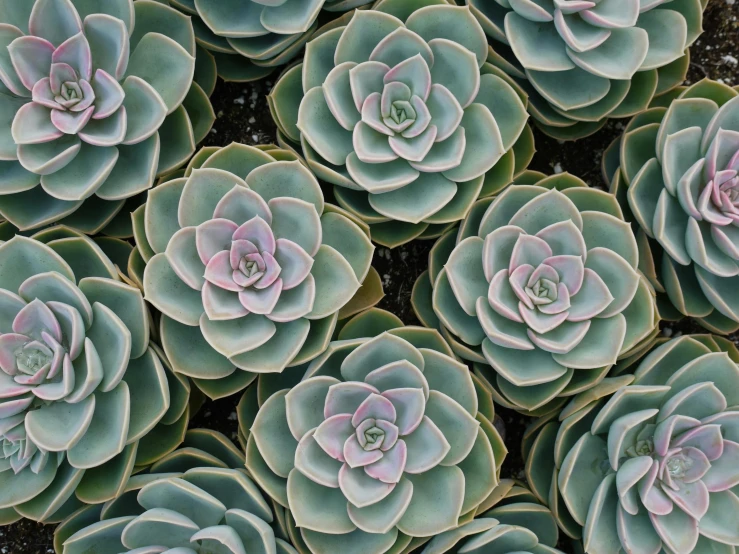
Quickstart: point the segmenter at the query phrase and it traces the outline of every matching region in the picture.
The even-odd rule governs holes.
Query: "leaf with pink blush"
[[[539,334],[543,334],[553,330],[568,318],[568,312],[563,312],[550,315],[541,312],[538,308],[530,309],[522,303],[519,306],[519,311],[529,328]]]
[[[268,287],[276,281],[280,275],[282,269],[273,256],[268,252],[266,251],[262,253],[262,257],[266,266],[262,275],[258,281],[253,284],[254,288],[260,290]]]
[[[196,227],[196,247],[200,258],[203,263],[207,265],[216,254],[225,251],[231,270],[236,268],[231,266],[229,252],[231,248],[232,238],[237,229],[237,225],[226,219],[211,219]]]
[[[704,516],[708,509],[709,505],[709,492],[705,484],[701,481],[697,481],[693,483],[679,483],[678,490],[674,490],[669,487],[662,487],[664,492],[674,503],[679,508],[698,521]]]
[[[32,393],[37,397],[46,401],[57,401],[70,395],[74,389],[76,381],[74,368],[68,355],[65,355],[62,366],[62,378],[60,381],[42,384],[32,389]]]
[[[0,334],[0,367],[7,375],[14,376],[17,372],[16,357],[15,353],[27,343],[31,340],[26,336],[22,334],[10,333]]]
[[[543,279],[549,280],[555,283],[559,282],[559,275],[555,269],[543,263],[535,268],[534,272],[530,275],[526,285],[528,287],[533,287],[535,283]]]
[[[32,92],[32,100],[36,103],[51,109],[62,109],[62,107],[59,103],[55,101],[55,95],[51,89],[49,76],[38,81],[34,86]]]
[[[338,414],[330,417],[323,421],[317,428],[314,435],[314,439],[329,456],[339,461],[344,462],[344,445],[348,438],[355,435],[355,429],[351,422],[351,414]]]
[[[435,467],[446,457],[450,450],[451,446],[442,432],[430,418],[424,416],[420,425],[410,434],[403,437],[408,450],[408,454],[405,471],[414,474],[420,474],[426,472]]]
[[[571,306],[569,311],[568,320],[577,322],[591,319],[601,313],[613,301],[613,297],[603,279],[596,273],[587,267],[584,272],[583,284],[578,293],[570,298]]]
[[[112,115],[120,108],[123,103],[125,96],[123,89],[119,83],[110,75],[101,69],[97,69],[91,83],[91,89],[93,90],[95,106],[95,112],[92,119],[104,119]]]
[[[272,218],[270,209],[266,201],[255,191],[240,185],[235,185],[232,189],[223,196],[216,206],[213,215],[214,218],[223,218],[231,220],[240,225],[256,216],[262,217],[266,223],[271,224]]]
[[[739,484],[739,444],[725,439],[724,443],[722,456],[718,459],[713,461],[711,467],[702,478],[702,481],[710,492],[718,492],[731,489]]]
[[[642,502],[649,512],[658,515],[665,515],[670,513],[673,508],[673,503],[656,483],[656,480],[659,469],[659,464],[654,463],[649,469],[646,475],[640,482],[638,486],[638,492]]]
[[[258,253],[258,249],[254,244],[247,240],[235,240],[231,243],[230,250],[230,261],[231,267],[235,270],[239,268],[242,258],[250,254],[254,254]]]
[[[33,388],[29,386],[19,384],[9,375],[3,372],[0,372],[0,399],[11,398],[30,392]]]
[[[701,425],[701,421],[694,418],[682,415],[674,415],[659,423],[655,429],[653,439],[655,452],[660,456],[665,456],[674,437],[687,430],[697,427]]]
[[[232,272],[232,277],[235,283],[241,287],[246,288],[251,286],[255,283],[262,277],[263,273],[259,271],[247,276],[241,269],[237,269]]]
[[[221,251],[211,258],[206,266],[204,278],[214,285],[226,290],[235,292],[239,292],[244,289],[233,281],[233,270],[230,264],[228,251]]]
[[[488,301],[491,307],[499,314],[507,318],[522,324],[523,320],[518,311],[518,304],[519,300],[512,288],[509,282],[509,275],[507,269],[502,269],[495,274],[490,282],[488,293]]]
[[[388,399],[383,396],[373,393],[362,402],[355,412],[352,419],[352,424],[356,427],[364,420],[369,418],[385,420],[394,423],[396,420],[396,411],[394,405]]]
[[[513,248],[508,271],[512,272],[517,268],[523,265],[530,265],[537,268],[545,259],[552,256],[552,252],[551,248],[543,239],[530,235],[521,234],[518,238]]]
[[[559,281],[567,286],[570,296],[578,293],[582,285],[585,271],[582,257],[570,255],[560,255],[550,257],[544,260],[542,263],[555,269],[559,277]]]
[[[382,451],[378,449],[372,450],[365,450],[359,442],[355,434],[353,434],[345,441],[343,448],[343,454],[345,462],[352,468],[362,467],[380,460],[384,455]]]
[[[76,72],[69,64],[63,63],[56,63],[51,65],[50,74],[50,87],[55,96],[60,94],[62,85],[67,82],[77,82],[78,78],[79,78]]]
[[[37,144],[50,142],[63,136],[64,133],[57,128],[51,121],[51,111],[57,111],[33,102],[29,102],[21,106],[16,113],[11,128],[12,140],[18,145]]]
[[[534,270],[533,266],[529,264],[524,264],[519,266],[512,271],[509,270],[509,283],[518,300],[527,306],[528,308],[533,309],[534,307],[530,297],[526,294],[525,289],[527,283]]]
[[[381,459],[364,467],[364,471],[371,477],[379,480],[385,483],[397,483],[402,476],[406,465],[407,457],[407,448],[406,444],[403,440],[399,440],[391,449],[387,451]]]
[[[71,135],[75,135],[81,131],[90,120],[94,111],[94,107],[89,107],[82,112],[78,112],[55,110],[51,110],[51,121],[55,127],[65,134]]]
[[[399,435],[404,436],[415,431],[422,421],[425,411],[426,399],[422,389],[418,388],[399,388],[383,391],[382,396],[391,402],[398,417],[394,421],[398,429]]]
[[[40,37],[34,36],[25,36],[14,39],[6,49],[11,62],[18,76],[25,87],[31,92],[37,82],[49,76],[54,48],[50,42]]]
[[[351,504],[360,508],[374,504],[386,497],[393,491],[395,484],[384,483],[371,477],[361,468],[352,468],[345,464],[339,472],[339,485],[343,494]]]
[[[375,425],[384,432],[384,439],[380,449],[385,452],[392,448],[397,443],[399,435],[399,430],[397,426],[385,420],[377,420]]]
[[[280,297],[282,290],[282,280],[278,278],[276,281],[266,288],[259,290],[252,287],[242,290],[239,294],[239,298],[241,303],[246,309],[255,314],[267,314],[271,313]]]
[[[714,424],[710,424],[697,427],[683,433],[673,441],[672,445],[676,447],[683,447],[692,446],[704,453],[709,461],[715,460],[722,456],[724,443],[720,425]]]
[[[310,272],[314,262],[313,258],[300,246],[294,242],[283,238],[276,240],[275,258],[283,270],[280,275],[283,280],[283,290],[290,290],[303,282]]]
[[[6,402],[0,403],[0,420],[7,420],[7,418],[21,414],[29,407],[34,400],[34,396],[31,395]],[[0,428],[0,438],[3,434],[2,429]],[[1,424],[0,427],[3,427]]]
[[[19,334],[28,336],[38,340],[42,340],[42,332],[46,332],[58,342],[62,342],[62,333],[60,325],[53,313],[46,304],[35,298],[34,300],[22,308],[13,321],[13,331]]]
[[[324,405],[324,417],[329,418],[338,414],[346,414],[350,416],[350,421],[359,406],[371,395],[380,392],[373,386],[360,382],[350,382],[352,381],[335,384],[330,387]]]
[[[274,235],[269,224],[260,217],[256,216],[249,221],[239,226],[233,235],[233,240],[239,240],[243,239],[248,240],[256,245],[260,252],[265,251],[274,254],[276,245]]]
[[[686,467],[682,478],[684,482],[691,483],[701,479],[710,468],[711,464],[706,455],[699,449],[691,447],[683,448],[682,452],[689,460],[689,467]]]
[[[53,52],[52,59],[52,63],[65,63],[72,67],[77,73],[80,79],[88,81],[92,78],[92,56],[89,43],[84,34],[81,32],[68,39],[63,43]]]
[[[570,294],[565,283],[559,283],[557,286],[557,299],[548,304],[543,304],[538,306],[539,311],[548,315],[557,314],[565,311],[569,309],[571,305],[570,298]]]
[[[205,312],[210,321],[229,320],[235,319],[248,315],[249,311],[242,306],[239,300],[237,292],[226,290],[206,281],[202,288],[202,301]]]

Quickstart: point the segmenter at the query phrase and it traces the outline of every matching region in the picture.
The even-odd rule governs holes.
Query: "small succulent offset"
[[[136,237],[139,251],[147,265],[142,275],[145,297],[162,312],[160,332],[162,345],[176,372],[192,377],[212,397],[240,391],[260,373],[283,371],[287,366],[303,363],[320,354],[327,346],[340,311],[355,295],[368,273],[374,248],[367,235],[354,221],[332,206],[326,205],[317,179],[298,161],[279,161],[261,149],[235,144],[225,148],[203,150],[197,160],[199,165],[190,167],[187,176],[167,181],[150,191]]]
[[[309,165],[320,178],[334,185],[338,202],[371,225],[375,241],[393,247],[463,219],[486,184],[486,174],[500,163],[499,171],[513,173],[513,148],[526,127],[526,100],[486,62],[488,47],[483,30],[468,8],[424,0],[409,5],[405,0],[382,0],[370,10],[357,10],[345,26],[334,26],[307,43],[305,61],[288,70],[278,81],[269,97],[270,107],[283,139],[301,149]],[[534,147],[518,151],[524,167]]]
[[[214,118],[208,98],[193,80],[195,64],[195,41],[191,21],[169,6],[149,0],[109,0],[93,3],[82,0],[28,0],[0,10],[0,80],[2,84],[0,94],[0,154],[3,175],[0,190],[0,215],[22,230],[38,228],[66,218],[68,223],[90,234],[99,231],[122,207],[125,200],[151,187],[156,176],[182,165],[194,153],[194,146],[208,131]]]
[[[197,41],[214,56],[220,76],[229,81],[249,81],[258,79],[271,73],[275,67],[288,63],[298,54],[317,29],[317,20],[322,10],[329,12],[343,12],[369,3],[373,0],[168,0],[171,5],[193,16]]]
[[[286,507],[294,524],[293,543],[315,554],[339,553],[344,545],[351,544],[353,553],[380,554],[391,548],[400,552],[414,540],[420,543],[471,518],[497,485],[497,466],[506,452],[497,432],[483,412],[492,407],[490,396],[482,386],[478,390],[469,370],[450,356],[451,352],[434,330],[400,327],[369,338],[347,338],[333,342],[325,354],[311,362],[297,386],[272,393],[261,405],[249,433],[247,447],[247,467],[257,482],[280,504]],[[364,327],[374,335],[378,328],[369,324]]]
[[[440,554],[460,552],[475,554],[493,553],[498,554],[563,554],[555,548],[558,538],[558,530],[556,521],[549,509],[542,505],[532,493],[520,484],[510,479],[504,479],[493,492],[494,499],[492,510],[488,505],[481,515],[455,529],[438,534],[420,550],[418,554]]]
[[[432,250],[430,264],[435,272],[434,283],[428,283],[428,274],[422,275],[427,292],[424,298],[417,289],[414,300],[420,314],[433,311],[439,325],[449,333],[458,355],[481,365],[475,366],[499,393],[497,401],[520,410],[533,411],[548,405],[553,398],[568,396],[596,385],[619,359],[627,355],[655,332],[657,318],[653,291],[637,268],[639,257],[636,240],[613,195],[586,187],[583,182],[567,173],[540,180],[536,185],[512,185],[494,200],[479,201],[453,245],[454,235],[440,239],[441,248]]]
[[[55,549],[58,554],[107,554],[113,552],[204,554],[236,554],[253,553],[298,554],[292,546],[276,537],[271,525],[274,518],[272,510],[257,487],[243,469],[243,454],[224,436],[211,430],[197,429],[188,432],[183,447],[164,458],[144,473],[132,477],[122,496],[104,505],[86,507],[67,518],[55,531]]]
[[[685,79],[689,58],[686,49],[701,35],[703,11],[708,0],[466,0],[490,36],[504,44],[495,46],[493,62],[517,80],[530,96],[530,113],[545,132],[559,138],[574,139],[593,133],[605,123],[605,118],[630,117],[647,108],[655,95],[663,94],[679,85]]]
[[[620,171],[606,167],[605,173],[614,179],[611,185],[615,192],[625,197],[636,221],[651,241],[643,240],[644,255],[654,259],[648,276],[658,292],[665,292],[680,315],[696,317],[712,331],[724,334],[739,329],[739,302],[735,290],[739,283],[739,118],[739,92],[718,82],[705,80],[687,89],[666,108],[653,108],[632,120],[620,141]]]
[[[583,538],[585,553],[614,554],[621,551],[647,553],[672,552],[676,554],[731,551],[739,542],[739,352],[733,344],[708,336],[684,337],[664,343],[643,359],[634,374],[607,379],[602,386],[574,398],[556,421],[546,422],[532,444],[526,466],[530,484],[539,497],[549,500],[563,530],[571,536]]]
[[[143,438],[159,424],[181,422],[161,436],[154,450],[164,448],[159,457],[174,449],[181,440],[187,420],[188,385],[168,374],[157,352],[149,345],[149,315],[141,292],[119,280],[113,265],[90,239],[82,236],[51,240],[47,244],[18,235],[0,246],[0,521],[7,522],[22,516],[39,521],[58,521],[58,515],[82,502],[102,502],[113,498],[130,476],[134,463],[158,459]]]

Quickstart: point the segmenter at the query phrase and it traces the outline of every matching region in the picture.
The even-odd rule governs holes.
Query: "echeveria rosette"
[[[665,93],[681,84],[687,72],[689,59],[687,49],[702,32],[702,17],[707,0],[466,0],[490,37],[499,43],[491,54],[491,62],[514,78],[529,95],[529,111],[544,132],[561,139],[577,139],[597,131],[608,118],[630,117],[646,109],[654,97]]]
[[[211,126],[215,116],[205,91],[193,81],[195,65],[195,39],[190,19],[162,3],[149,0],[114,0],[92,4],[83,0],[33,0],[1,11],[0,102],[0,156],[3,176],[0,186],[0,215],[21,230],[36,229],[62,220],[87,233],[96,234],[121,210],[126,199],[151,188],[156,176],[185,164]]]
[[[444,532],[432,538],[423,548],[418,550],[419,554],[441,554],[459,552],[481,554],[489,552],[499,554],[562,554],[555,548],[559,535],[556,521],[549,509],[545,506],[522,484],[511,479],[503,479],[494,490],[491,500],[478,517],[461,525],[456,529]]]
[[[239,144],[220,149],[208,149],[187,176],[167,181],[151,190],[141,218],[134,221],[139,253],[146,264],[142,279],[146,298],[163,313],[160,328],[161,343],[175,370],[190,377],[212,398],[240,391],[260,373],[283,371],[287,366],[301,364],[319,355],[326,347],[341,311],[356,294],[369,272],[373,247],[366,233],[349,217],[325,203],[317,179],[298,161],[278,161],[264,150]]]
[[[298,55],[308,40],[312,37],[318,26],[317,20],[322,10],[329,12],[345,12],[368,3],[372,0],[168,0],[171,5],[193,16],[196,36],[199,43],[213,55],[217,64],[218,75],[227,81],[245,82],[259,79],[268,75],[278,66],[285,65]]]
[[[121,496],[105,504],[82,508],[63,521],[55,531],[54,544],[56,554],[105,554],[111,552],[137,552],[155,553],[175,550],[184,554],[240,554],[255,552],[282,554],[298,554],[291,545],[277,537],[271,526],[274,519],[273,511],[257,487],[243,469],[243,453],[222,434],[206,429],[189,430],[182,447],[143,472],[132,477]]]
[[[605,379],[598,387],[575,397],[555,421],[539,423],[539,431],[530,446],[526,465],[528,481],[538,496],[549,503],[563,530],[575,539],[582,536],[585,553],[612,554],[619,552],[688,554],[694,552],[731,551],[739,542],[739,365],[739,353],[733,343],[709,336],[684,337],[662,344],[643,359],[634,374]]]
[[[56,522],[82,503],[104,502],[115,497],[128,479],[135,464],[152,463],[175,448],[182,439],[188,420],[189,383],[170,374],[155,348],[149,344],[149,314],[140,291],[121,281],[113,264],[90,238],[58,227],[36,240],[18,236],[0,245],[0,445],[0,521],[7,522],[23,517],[46,522]],[[157,436],[153,443],[146,435]]]
[[[620,170],[607,168],[605,172],[613,179],[610,187],[626,202],[645,237],[641,244],[644,256],[651,259],[649,277],[657,291],[666,293],[677,315],[694,317],[713,332],[727,334],[739,328],[739,304],[734,290],[739,281],[739,92],[716,81],[705,80],[687,89],[666,108],[653,108],[632,120],[620,141]]]
[[[394,248],[419,236],[426,238],[464,218],[476,199],[511,182],[514,171],[523,170],[534,151],[526,125],[526,94],[516,92],[501,73],[486,62],[488,48],[484,33],[468,8],[424,0],[409,5],[402,0],[382,0],[370,10],[358,10],[339,25],[331,24],[307,44],[304,61],[283,73],[269,97],[271,111],[279,129],[281,141],[301,150],[313,172],[321,179],[333,185],[338,203],[371,225],[374,241]],[[520,138],[525,144],[514,154],[513,150]]]
[[[456,359],[435,330],[402,326],[374,335],[386,326],[376,319],[398,319],[371,309],[369,322],[363,313],[342,328],[344,339],[333,342],[322,356],[311,362],[298,384],[289,389],[273,387],[261,402],[251,428],[242,432],[247,439],[247,468],[263,489],[287,511],[292,541],[300,551],[321,554],[341,550],[371,554],[402,550],[427,541],[432,536],[470,520],[487,500],[497,484],[497,467],[506,450],[488,417],[493,409],[489,393]]]
[[[499,403],[533,415],[541,415],[565,398],[589,388],[601,381],[617,360],[631,355],[654,337],[658,321],[653,290],[637,268],[639,255],[635,238],[614,196],[588,187],[580,180],[566,173],[536,181],[540,176],[529,174],[535,184],[514,184],[494,199],[482,199],[475,206],[457,234],[451,232],[441,238],[430,254],[430,272],[422,275],[412,294],[415,309],[424,323],[442,329],[458,355],[475,363],[475,371],[487,378]]]

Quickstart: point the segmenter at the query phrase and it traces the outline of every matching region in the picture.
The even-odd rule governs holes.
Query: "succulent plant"
[[[57,521],[82,502],[101,502],[114,498],[130,475],[135,464],[151,463],[175,448],[182,439],[188,418],[187,403],[190,389],[187,381],[170,374],[155,348],[149,344],[149,314],[140,290],[122,282],[113,264],[91,239],[58,227],[35,240],[18,235],[0,245],[0,459],[0,522],[7,523],[22,516],[39,521]]]
[[[509,184],[514,172],[524,169],[534,152],[527,123],[526,96],[518,94],[497,69],[485,62],[488,48],[484,32],[468,8],[425,0],[409,3],[405,0],[382,0],[370,10],[357,10],[352,17],[332,25],[307,44],[304,62],[287,70],[278,81],[268,99],[283,142],[301,150],[313,172],[333,186],[338,203],[371,225],[374,241],[392,248],[419,236],[426,238],[462,219],[478,197]]]
[[[192,16],[197,39],[213,58],[217,66],[218,75],[228,81],[251,81],[267,76],[278,66],[288,63],[301,51],[318,27],[317,20],[323,10],[328,13],[344,12],[371,2],[373,0],[168,0],[171,5]]]
[[[664,310],[674,312],[674,317],[693,316],[713,332],[726,334],[739,328],[739,300],[733,290],[739,283],[739,151],[739,92],[716,81],[704,80],[683,91],[667,108],[655,107],[634,118],[604,158],[604,173],[611,182],[611,188],[629,208],[643,235],[639,242],[645,262],[645,273],[657,291],[666,294],[673,307]]]
[[[138,251],[146,265],[142,278],[146,299],[162,312],[160,331],[162,345],[176,372],[194,378],[197,385],[213,399],[242,389],[260,373],[280,371],[318,356],[327,346],[341,309],[353,299],[369,272],[373,247],[365,231],[341,210],[325,204],[317,179],[298,161],[278,161],[264,150],[235,143],[225,148],[204,150],[185,176],[168,181],[151,190],[140,218],[133,214]]]
[[[672,552],[679,554],[731,551],[739,542],[739,449],[739,352],[731,342],[710,336],[682,337],[659,346],[643,359],[634,374],[607,379],[593,389],[574,397],[556,420],[537,423],[538,431],[529,446],[526,467],[529,483],[539,498],[549,503],[562,529],[572,537],[582,537],[585,553],[611,554],[621,551],[647,553]]]
[[[150,188],[156,176],[186,163],[211,126],[215,116],[206,94],[193,79],[195,63],[195,37],[189,19],[170,7],[151,0],[109,0],[91,3],[85,0],[27,0],[0,9],[0,22],[4,30],[0,45],[0,105],[2,141],[0,149],[3,176],[0,194],[0,215],[21,230],[35,229],[60,221],[94,235],[120,211],[126,199]]]
[[[616,199],[608,193],[587,187],[581,180],[565,173],[542,179],[534,185],[515,184],[494,199],[485,199],[476,204],[456,237],[453,232],[441,238],[430,254],[430,272],[421,275],[412,299],[419,318],[428,325],[442,328],[459,356],[476,363],[475,371],[486,377],[495,391],[497,401],[509,407],[534,414],[552,407],[551,400],[569,396],[598,384],[617,360],[628,356],[657,333],[657,316],[653,290],[637,268],[639,257],[636,241]]]
[[[285,371],[283,384],[299,383],[291,388],[280,388],[280,379],[259,382],[259,408],[249,429],[241,429],[247,440],[247,468],[260,486],[279,504],[287,508],[292,542],[300,551],[318,554],[337,552],[381,554],[392,547],[397,553],[471,518],[491,494],[498,481],[498,469],[506,450],[490,419],[493,415],[490,394],[465,366],[452,358],[451,351],[435,330],[399,326],[397,318],[380,310],[370,310],[350,320],[324,354],[307,365]]]
[[[418,554],[441,554],[459,552],[474,554],[492,553],[499,554],[562,554],[555,548],[558,537],[558,530],[556,521],[549,509],[539,503],[538,499],[522,485],[510,479],[503,479],[495,489],[491,499],[492,509],[488,507],[476,518],[461,525],[456,529],[441,533],[429,541]]]
[[[543,131],[558,138],[575,139],[595,132],[610,118],[630,117],[646,109],[655,95],[661,95],[676,87],[684,80],[689,64],[687,49],[701,33],[703,13],[707,0],[466,0],[490,37],[499,42],[490,56],[491,62],[513,77],[528,94],[530,112]]]
[[[146,471],[131,478],[123,495],[103,505],[85,507],[71,515],[55,530],[55,549],[57,554],[103,554],[126,551],[153,553],[175,551],[184,554],[235,554],[254,553],[297,554],[292,546],[276,537],[272,528],[273,512],[257,487],[243,469],[243,453],[221,434],[205,428],[188,431],[183,447],[168,455]]]

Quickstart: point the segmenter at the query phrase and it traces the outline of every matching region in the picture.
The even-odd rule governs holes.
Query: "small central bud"
[[[666,464],[667,470],[671,477],[678,479],[682,479],[687,471],[693,466],[693,460],[681,454],[678,454],[669,459]]]
[[[51,362],[53,354],[49,349],[38,343],[33,342],[25,345],[14,352],[18,369],[25,373],[32,374],[36,372]]]
[[[368,445],[373,445],[379,440],[384,437],[384,431],[375,426],[367,430],[364,434],[367,441]]]

